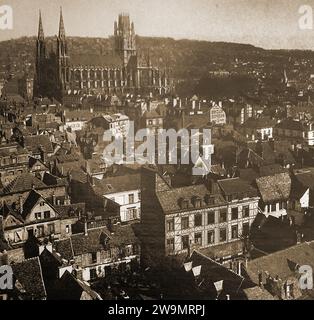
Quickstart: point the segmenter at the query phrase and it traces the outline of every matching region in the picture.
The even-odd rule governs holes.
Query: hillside
[[[262,61],[268,65],[270,69],[275,71],[277,67],[279,73],[291,55],[297,58],[302,57],[313,59],[314,55],[313,51],[270,51],[255,47],[251,45],[219,42],[212,42],[189,40],[175,40],[171,38],[161,38],[137,37],[138,51],[145,52],[149,51],[153,64],[163,68],[167,68],[171,70],[171,76],[182,86],[190,89],[196,86],[198,80],[207,76],[209,70],[233,70],[235,61],[249,61],[250,64],[257,64]],[[0,72],[18,73],[26,69],[33,69],[35,55],[36,37],[24,37],[22,38],[0,42]],[[96,53],[105,54],[112,51],[112,44],[113,42],[111,38],[98,38],[68,37],[68,42],[69,52],[82,53]],[[52,48],[56,43],[55,38],[48,38],[48,49]],[[197,87],[202,93],[207,91],[201,84]],[[243,83],[248,83],[245,78]],[[241,70],[245,73],[245,69]]]

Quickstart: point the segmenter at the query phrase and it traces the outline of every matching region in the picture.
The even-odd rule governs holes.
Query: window
[[[244,223],[243,226],[243,233],[242,231],[243,236],[248,236],[249,234],[249,223]]]
[[[92,263],[97,263],[97,252],[92,252],[91,257],[92,255]]]
[[[135,220],[137,217],[137,209],[135,208],[130,208],[128,209],[127,210],[127,220]]]
[[[65,230],[67,234],[70,233],[70,225],[66,225]]]
[[[141,192],[138,192],[138,199],[141,200]]]
[[[189,217],[182,217],[181,220],[181,228],[182,230],[190,228],[189,227]]]
[[[232,220],[237,220],[238,218],[238,207],[233,208],[231,210],[231,214]]]
[[[44,219],[48,219],[52,216],[50,216],[50,211],[45,211],[44,214]]]
[[[283,203],[281,202],[279,202],[279,210],[282,210],[283,208]]]
[[[186,235],[181,237],[183,238],[181,239],[182,243],[182,249],[187,249],[189,246],[189,237],[190,236]]]
[[[35,218],[36,220],[40,220],[42,215],[41,212],[37,212],[36,214],[35,212]]]
[[[211,211],[212,212],[208,212],[207,215],[207,221],[208,225],[213,224],[215,224],[215,212]]]
[[[171,238],[167,239],[167,251],[169,252],[173,252],[175,248],[174,245],[174,238]]]
[[[238,237],[238,227],[237,225],[233,225],[231,229],[231,233],[232,239],[237,239]]]
[[[210,230],[209,232],[208,230],[208,244],[214,244],[215,241],[214,236],[214,230]]]
[[[96,269],[90,269],[90,278],[92,279],[96,279],[97,277],[97,273]]]
[[[271,204],[271,212],[275,212],[276,210],[276,202],[275,204]]]
[[[250,211],[249,206],[244,206],[243,209],[243,217],[246,218],[250,216]]]
[[[44,226],[38,226],[37,229],[37,236],[39,237],[43,237],[44,235]]]
[[[202,245],[202,233],[195,233],[194,238],[194,240],[195,244]]]
[[[194,217],[194,223],[195,227],[203,226],[202,225],[202,214],[195,214]]]
[[[228,210],[224,209],[220,211],[220,215],[219,222],[222,223],[227,221],[227,211]]]
[[[167,227],[167,232],[171,232],[174,231],[174,219],[168,219],[166,223]]]
[[[55,232],[55,225],[53,224],[48,224],[48,233],[50,234],[54,234]]]
[[[44,206],[45,204],[44,200],[43,202],[42,200],[40,203],[40,206]]]
[[[129,204],[133,204],[134,202],[134,194],[130,194],[128,195],[129,203]]]
[[[221,230],[220,228],[220,242],[225,242],[227,239],[227,235],[226,228],[222,228]]]

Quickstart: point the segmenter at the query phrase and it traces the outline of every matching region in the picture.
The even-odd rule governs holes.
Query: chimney
[[[259,287],[263,289],[264,287],[263,280],[263,276],[262,272],[259,271],[258,274]]]
[[[56,203],[56,196],[54,193],[52,196],[52,203],[55,207]]]
[[[238,261],[238,268],[237,272],[238,270],[238,275],[241,276],[241,269],[242,265],[241,261]]]
[[[84,235],[87,236],[88,234],[88,230],[87,221],[85,218],[84,225]]]
[[[20,213],[22,216],[23,210],[23,197],[21,196],[19,196],[19,205]]]

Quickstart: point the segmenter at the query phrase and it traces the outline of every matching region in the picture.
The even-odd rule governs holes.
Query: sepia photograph
[[[210,301],[225,300],[314,300],[313,276],[314,254],[314,0],[0,0],[0,300],[99,300],[106,315],[129,319],[155,315],[162,317],[173,315],[201,318],[208,314]]]

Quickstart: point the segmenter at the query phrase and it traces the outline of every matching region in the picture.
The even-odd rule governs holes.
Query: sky
[[[308,30],[301,30],[299,26],[299,20],[301,16],[299,9],[301,5],[309,5],[314,10],[314,0],[176,0],[0,0],[0,5],[10,5],[13,9],[13,30],[0,30],[0,41],[23,36],[32,36],[37,34],[38,24],[38,12],[41,8],[45,35],[51,36],[57,34],[60,6],[62,6],[67,36],[109,37],[113,32],[113,24],[119,13],[125,12],[129,14],[135,25],[135,30],[138,35],[145,36],[151,36],[172,37],[176,39],[188,39],[247,43],[268,49],[314,49],[314,29]]]

